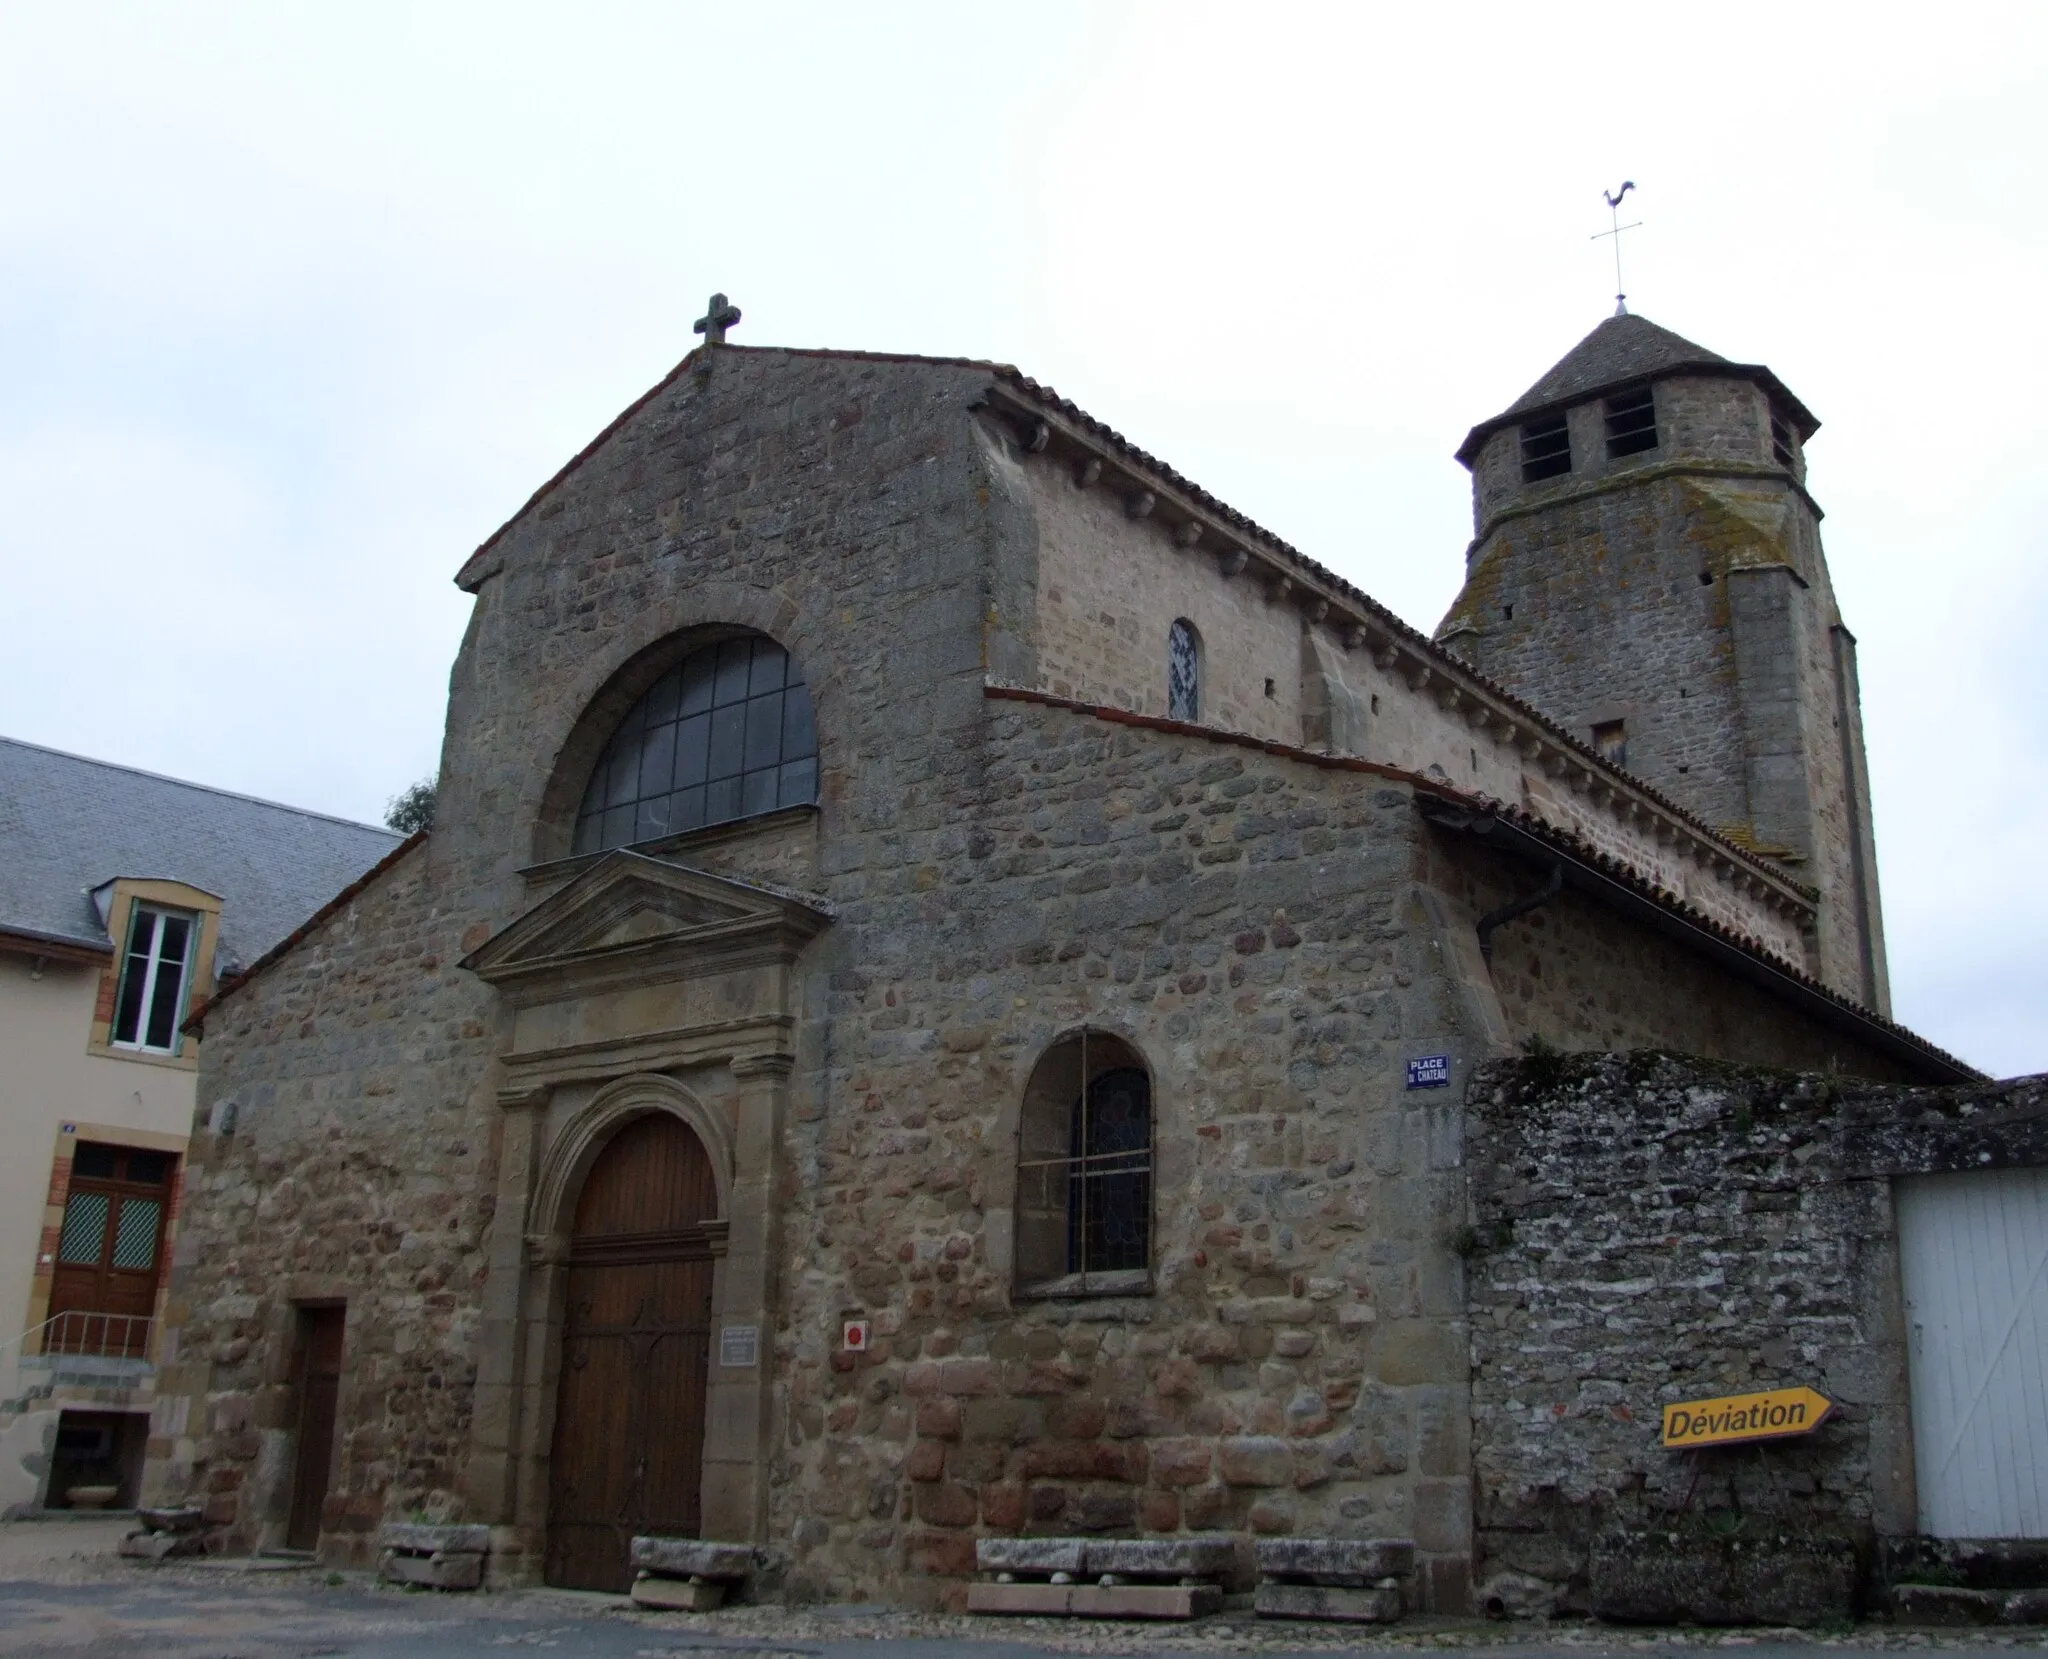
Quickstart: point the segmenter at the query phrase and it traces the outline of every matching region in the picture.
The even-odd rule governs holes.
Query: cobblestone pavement
[[[1040,1654],[1319,1655],[1361,1651],[1405,1654],[1477,1647],[1487,1659],[1621,1659],[1695,1649],[1746,1648],[1743,1659],[1797,1659],[1823,1649],[1846,1655],[1936,1648],[2048,1653],[2048,1631],[1936,1632],[1870,1626],[1839,1633],[1670,1631],[1642,1632],[1592,1625],[1407,1624],[1383,1633],[1265,1622],[1234,1613],[1186,1626],[1139,1626],[1085,1621],[981,1620],[862,1607],[815,1609],[741,1608],[699,1615],[641,1613],[614,1597],[551,1590],[468,1596],[405,1591],[378,1585],[365,1575],[232,1564],[144,1566],[121,1561],[112,1553],[125,1523],[0,1523],[0,1655],[8,1659],[510,1659],[527,1649],[595,1659],[1027,1659]]]

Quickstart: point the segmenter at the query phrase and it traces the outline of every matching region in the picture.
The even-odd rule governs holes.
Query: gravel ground
[[[2048,1630],[1934,1631],[1871,1625],[1838,1632],[1672,1630],[1648,1632],[1581,1622],[1545,1626],[1412,1621],[1387,1631],[1264,1621],[1236,1612],[1184,1626],[1037,1619],[993,1620],[865,1607],[804,1608],[740,1607],[709,1614],[647,1613],[615,1597],[550,1590],[453,1596],[385,1587],[364,1574],[231,1562],[150,1566],[122,1561],[115,1552],[125,1521],[0,1523],[0,1654],[15,1659],[502,1659],[509,1648],[559,1649],[599,1659],[1020,1659],[1042,1654],[1308,1654],[1485,1648],[1490,1659],[1567,1655],[1579,1659],[1671,1649],[1745,1648],[1766,1659],[1823,1649],[1870,1653],[1951,1648],[2048,1650]]]

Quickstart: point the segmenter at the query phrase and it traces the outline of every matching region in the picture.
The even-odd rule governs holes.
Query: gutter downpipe
[[[1564,882],[1564,865],[1559,862],[1552,865],[1549,878],[1542,888],[1531,894],[1503,905],[1479,918],[1475,925],[1482,957],[1490,967],[1492,959],[1492,936],[1495,930],[1508,922],[1548,904],[1562,893]]]

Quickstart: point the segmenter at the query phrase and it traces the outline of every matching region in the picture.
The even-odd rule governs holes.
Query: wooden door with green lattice
[[[172,1153],[81,1141],[76,1148],[52,1274],[51,1320],[44,1351],[140,1356],[147,1352],[150,1319],[160,1278],[175,1159]]]

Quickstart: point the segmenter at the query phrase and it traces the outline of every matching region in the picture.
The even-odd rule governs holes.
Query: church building
[[[1891,1020],[1852,639],[1833,602],[1806,467],[1817,421],[1775,376],[1618,314],[1463,444],[1476,510],[1464,589],[1433,639],[1016,368],[986,362],[731,344],[721,300],[702,345],[549,480],[458,572],[474,607],[452,676],[436,823],[201,1009],[205,1058],[152,1448],[153,1496],[199,1503],[219,1545],[367,1561],[385,1523],[425,1517],[488,1527],[490,1579],[622,1590],[636,1533],[756,1543],[759,1595],[955,1604],[985,1535],[1412,1537],[1422,1606],[1469,1606],[1474,1552],[1466,1082],[1477,1064],[1531,1050],[1657,1050],[1851,1078],[1942,1084],[1976,1074]]]

